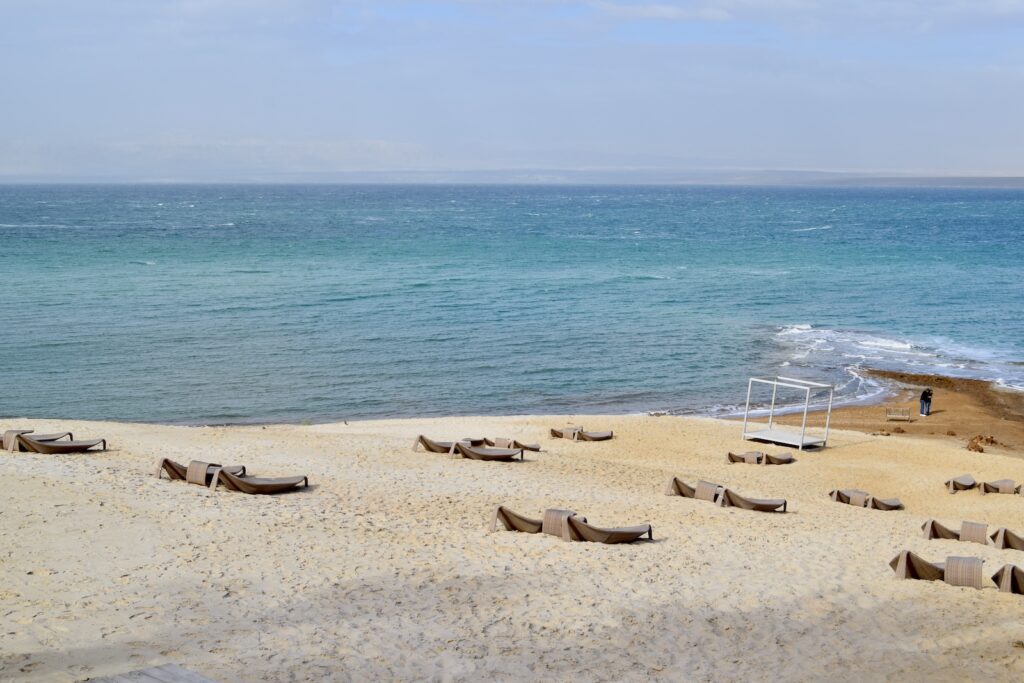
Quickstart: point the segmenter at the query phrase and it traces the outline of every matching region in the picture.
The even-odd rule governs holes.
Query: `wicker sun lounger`
[[[550,429],[550,433],[551,437],[568,439],[574,441],[601,441],[613,439],[613,431],[599,432],[586,432],[580,427],[566,427],[558,429],[554,428]]]
[[[454,444],[456,453],[460,454],[462,458],[483,461],[512,461],[518,456],[522,461],[525,452],[521,449],[504,448],[474,447],[462,442],[458,442]]]
[[[308,487],[308,477],[302,475],[289,477],[271,478],[239,477],[221,469],[214,471],[209,489],[214,491],[219,483],[229,490],[256,495],[264,495],[280,493],[303,487]]]
[[[898,579],[910,579],[934,581],[943,580],[945,571],[944,563],[932,563],[925,560],[911,551],[905,550],[889,562]]]
[[[739,454],[728,452],[727,455],[727,463],[732,464],[742,463],[745,464],[761,464],[764,462],[765,454],[758,452],[748,452]]]
[[[1018,566],[1011,564],[1006,564],[990,578],[997,584],[1000,592],[1004,592],[1018,594],[1024,594],[1024,569]]]
[[[577,440],[588,441],[594,442],[599,441],[609,440],[613,438],[613,431],[591,432],[587,432],[582,430],[577,433]]]
[[[540,532],[542,528],[542,520],[537,520],[520,515],[503,506],[498,506],[492,521],[491,530],[495,530],[500,522],[507,531],[515,531],[534,534]]]
[[[665,495],[687,497],[714,503],[718,494],[722,489],[720,485],[700,480],[697,485],[692,487],[678,477],[672,477],[667,484],[665,490]]]
[[[1001,549],[1012,549],[1020,551],[1024,551],[1024,538],[1016,533],[1004,527],[999,527],[991,536],[994,547]]]
[[[962,521],[960,530],[956,531],[949,528],[934,519],[929,519],[921,526],[926,539],[954,540],[979,543],[983,545],[989,545],[988,524],[966,521]]]
[[[413,445],[412,450],[417,452],[421,446],[426,452],[443,453],[455,453],[454,444],[457,442],[443,441],[434,441],[423,435],[419,435]],[[461,443],[465,443],[474,446],[480,446],[485,443],[485,439],[481,438],[469,438],[460,440]]]
[[[787,506],[787,501],[783,499],[759,499],[747,498],[725,487],[718,495],[718,505],[722,507],[738,507],[742,509],[765,512],[786,512]]]
[[[1021,485],[1017,485],[1013,479],[1002,479],[990,482],[982,482],[980,485],[980,492],[983,494],[991,493],[1008,494],[1019,494],[1021,491]]]
[[[20,435],[32,434],[32,440],[40,442],[47,442],[56,441],[65,437],[73,441],[73,435],[70,431],[66,432],[47,434],[35,434],[33,430],[6,430],[3,435],[2,444],[3,450],[14,452],[22,451],[22,447],[18,439]]]
[[[500,438],[496,438],[492,439],[484,438],[483,441],[487,446],[501,448],[510,448],[534,451],[538,453],[541,449],[540,444],[526,444],[514,439]]]
[[[738,463],[768,465],[779,465],[790,464],[797,461],[790,453],[782,453],[774,455],[760,452],[747,452],[738,454],[730,452],[727,455],[727,462],[731,464]]]
[[[852,505],[856,507],[866,507],[871,496],[868,492],[857,489],[837,489],[830,491],[829,495],[832,501],[845,504]]]
[[[936,539],[945,540],[960,540],[960,532],[952,529],[933,519],[928,519],[922,525],[923,534],[926,539],[932,540]]]
[[[965,474],[950,479],[945,482],[945,484],[949,493],[954,494],[958,492],[972,489],[978,486],[978,484],[970,474]]]
[[[868,498],[867,508],[884,511],[890,511],[903,510],[904,506],[898,498],[893,498],[883,499],[872,496]]]
[[[899,579],[913,579],[933,581],[942,580],[951,585],[971,587],[978,589],[982,588],[982,560],[978,558],[949,556],[944,563],[931,563],[910,551],[904,550],[889,563]]]
[[[665,489],[665,495],[672,496],[678,496],[690,498],[694,497],[696,492],[695,488],[690,486],[677,477],[672,477],[668,482]]]
[[[829,493],[830,498],[835,502],[847,504],[859,507],[884,511],[902,510],[904,507],[901,501],[897,498],[893,498],[883,499],[872,496],[866,492],[858,489],[836,489]]]
[[[601,528],[588,524],[584,519],[577,515],[564,516],[562,523],[562,539],[568,541],[582,541],[608,544],[627,543],[638,540],[646,535],[649,539],[653,540],[653,527],[649,524],[643,524],[629,527],[615,528]]]
[[[170,480],[183,480],[188,483],[204,486],[208,486],[212,481],[213,474],[218,468],[240,477],[244,477],[246,472],[245,466],[230,466],[224,467],[218,464],[213,464],[192,460],[187,467],[180,464],[168,458],[162,458],[158,463],[155,476],[160,479],[165,472]]]
[[[44,454],[58,454],[79,453],[87,451],[97,446],[101,446],[100,450],[104,452],[107,448],[107,443],[105,439],[99,439],[84,441],[63,441],[59,440],[49,441],[38,441],[23,434],[17,436],[20,447],[26,451]]]

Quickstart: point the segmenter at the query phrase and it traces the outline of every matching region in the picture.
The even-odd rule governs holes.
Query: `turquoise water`
[[[865,399],[879,390],[859,372],[874,367],[987,378],[1024,389],[1024,191],[1007,190],[666,187],[354,186],[4,186],[0,188],[0,374],[0,414],[200,423],[321,420],[413,415],[654,411],[716,413],[743,403],[748,375],[786,374],[838,383],[843,400]]]

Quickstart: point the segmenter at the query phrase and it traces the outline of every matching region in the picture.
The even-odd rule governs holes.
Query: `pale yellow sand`
[[[615,429],[615,441],[581,444],[546,438],[547,426],[567,424],[564,417],[376,421],[343,425],[206,428],[24,420],[1,424],[49,431],[71,427],[79,438],[106,436],[114,451],[65,457],[0,454],[4,497],[0,521],[0,677],[6,680],[69,681],[174,661],[221,681],[382,680],[921,680],[1020,680],[1023,675],[1024,597],[893,578],[888,561],[905,547],[937,562],[952,554],[983,557],[987,577],[1008,561],[1024,564],[1024,553],[921,537],[920,524],[932,515],[955,527],[964,518],[1024,530],[1024,497],[972,493],[946,494],[942,481],[968,471],[978,479],[1024,478],[1024,460],[969,452],[953,444],[839,431],[824,454],[798,454],[794,466],[725,465],[726,450],[746,450],[735,423],[666,417],[571,418],[592,429]],[[600,526],[653,522],[656,542],[614,546],[562,542],[554,537],[486,531],[496,504],[539,517],[545,507],[571,507]],[[152,470],[160,456],[247,464],[255,475],[309,474],[314,487],[305,492],[275,497],[253,497],[154,479]],[[442,438],[490,435],[541,441],[546,451],[514,464],[472,462],[409,450],[416,433]],[[665,480],[675,474],[724,483],[744,494],[789,499],[790,515],[759,514],[663,495]],[[832,503],[825,494],[834,487],[856,487],[905,501],[908,511],[882,513]]]

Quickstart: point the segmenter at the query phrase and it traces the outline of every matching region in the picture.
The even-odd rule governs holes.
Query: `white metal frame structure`
[[[807,381],[788,377],[777,376],[773,379],[753,377],[749,379],[742,435],[745,440],[755,440],[797,447],[800,451],[810,447],[825,447],[827,443],[834,390],[834,385]],[[779,386],[805,391],[805,400],[802,423],[799,435],[789,431],[773,427],[776,400]],[[748,431],[748,419],[752,390],[755,383],[772,385],[772,396],[768,416],[767,429]],[[812,392],[822,391],[827,389],[829,393],[828,405],[823,438],[807,437],[807,416]],[[763,427],[763,425],[751,423],[751,426]]]

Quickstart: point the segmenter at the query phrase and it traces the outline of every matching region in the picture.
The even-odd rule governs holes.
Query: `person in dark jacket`
[[[933,391],[931,388],[927,388],[921,393],[920,400],[920,416],[926,416],[930,415],[931,406]]]

